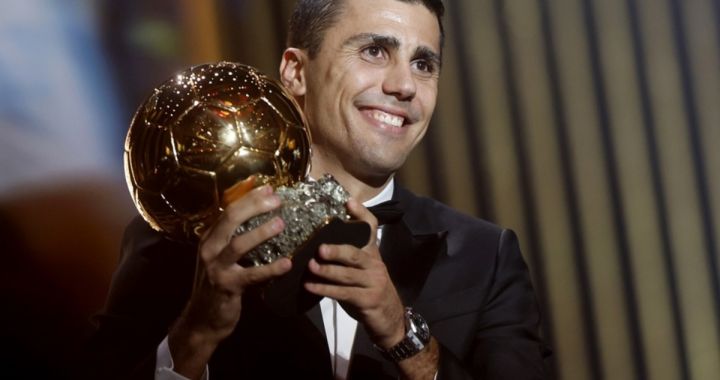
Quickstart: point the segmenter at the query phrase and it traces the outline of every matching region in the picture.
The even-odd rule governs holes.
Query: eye
[[[433,63],[426,60],[417,60],[413,62],[413,64],[414,68],[418,71],[424,75],[430,76],[434,74],[436,70],[436,68],[434,64]]]
[[[371,46],[367,48],[367,53],[372,56],[376,57],[381,55],[382,51],[382,49],[378,46]]]
[[[382,59],[386,56],[385,51],[382,46],[376,45],[371,45],[362,49],[361,53],[366,59],[373,60],[377,60]]]

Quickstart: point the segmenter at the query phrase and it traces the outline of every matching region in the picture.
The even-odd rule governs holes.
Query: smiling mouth
[[[373,110],[371,113],[371,117],[376,120],[382,123],[395,127],[402,127],[405,122],[405,118],[378,110]]]

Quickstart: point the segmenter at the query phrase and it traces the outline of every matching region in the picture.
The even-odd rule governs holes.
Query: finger
[[[303,284],[307,291],[313,294],[334,299],[338,301],[348,301],[357,298],[359,295],[360,288],[332,284],[328,284],[313,282],[307,282]]]
[[[369,268],[372,256],[378,256],[381,254],[372,252],[373,250],[377,251],[377,246],[368,246],[362,249],[349,245],[322,244],[318,250],[318,257],[325,261],[333,263],[361,269]]]
[[[218,254],[227,244],[233,233],[238,226],[249,219],[250,217],[270,211],[280,206],[280,198],[274,194],[273,189],[269,186],[262,186],[255,189],[231,203],[228,206],[204,237],[200,245],[201,255],[207,260]]]
[[[221,215],[216,224],[216,233],[222,237],[226,238],[232,235],[239,225],[245,222],[252,217],[275,209],[280,206],[281,202],[279,196],[275,194],[271,186],[266,185],[257,188],[229,204]]]
[[[313,274],[332,283],[347,286],[368,287],[367,278],[363,270],[358,269],[341,265],[327,264],[322,264],[313,259],[312,258],[308,264],[308,267]]]
[[[246,180],[239,181],[224,191],[223,192],[221,201],[221,205],[224,209],[231,203],[240,198],[244,195],[251,191],[255,185],[256,179],[256,175],[252,175],[245,179]]]
[[[225,246],[217,257],[218,262],[227,265],[234,264],[255,247],[282,232],[285,226],[284,222],[280,217],[275,217],[253,229],[247,232],[232,238],[229,243]]]
[[[377,245],[376,241],[377,237],[378,220],[368,209],[359,202],[353,198],[350,198],[346,204],[348,210],[350,215],[359,220],[365,221],[370,225],[371,229],[371,237],[369,241],[367,246]]]
[[[243,268],[238,266],[242,274],[240,277],[240,285],[243,287],[259,284],[280,276],[288,272],[292,268],[292,263],[290,259],[283,257],[271,263],[257,267]]]

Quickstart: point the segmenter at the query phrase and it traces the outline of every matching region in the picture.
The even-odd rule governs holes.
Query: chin
[[[403,161],[399,163],[381,162],[373,162],[366,164],[362,170],[360,171],[366,179],[366,181],[372,179],[372,182],[384,182],[397,171],[401,168]]]

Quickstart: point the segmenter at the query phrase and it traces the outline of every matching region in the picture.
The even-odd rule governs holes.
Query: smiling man
[[[259,187],[230,205],[196,247],[184,247],[165,240],[138,219],[127,230],[122,263],[116,275],[105,313],[99,316],[94,348],[105,373],[136,377],[238,379],[270,378],[357,379],[409,378],[414,379],[545,379],[543,360],[547,350],[538,337],[539,315],[530,280],[513,232],[457,212],[432,199],[417,197],[394,182],[393,176],[425,134],[436,103],[441,62],[443,34],[441,19],[444,9],[440,0],[300,0],[291,18],[288,45],[280,65],[280,79],[302,107],[313,136],[312,177],[330,173],[353,195],[346,207],[354,217],[368,222],[373,230],[371,242],[361,249],[346,245],[322,245],[307,268],[323,281],[303,283],[305,290],[325,298],[304,316],[276,317],[248,295],[247,289],[287,273],[294,264],[286,258],[262,267],[244,268],[236,264],[250,249],[282,231],[285,222],[276,218],[249,232],[234,237],[235,228],[250,217],[277,208],[281,202],[269,187]],[[393,199],[403,216],[379,222],[366,207]]]
[[[441,33],[437,17],[421,3],[371,1],[359,2],[350,1],[342,5],[336,22],[323,33],[322,43],[316,51],[305,48],[291,47],[285,51],[281,66],[281,80],[297,96],[312,127],[315,153],[313,166],[315,176],[327,172],[334,173],[356,198],[368,199],[382,188],[403,163],[410,152],[419,142],[427,129],[436,102],[440,65]],[[291,34],[291,42],[302,46],[302,40],[294,41]]]

